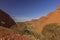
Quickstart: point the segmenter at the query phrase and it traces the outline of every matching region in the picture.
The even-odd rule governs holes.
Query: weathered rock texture
[[[0,26],[6,27],[9,28],[13,25],[15,25],[15,24],[14,20],[9,16],[11,15],[9,15],[0,9]]]

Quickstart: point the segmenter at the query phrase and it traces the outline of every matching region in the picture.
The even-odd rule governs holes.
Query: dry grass
[[[8,29],[3,27],[0,27],[0,40],[28,40],[30,39],[26,37],[19,34],[17,34],[11,30]]]

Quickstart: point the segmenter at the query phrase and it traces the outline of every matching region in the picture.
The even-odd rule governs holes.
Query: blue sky
[[[48,14],[48,13],[53,11],[56,10],[56,9],[60,3],[60,0],[0,0],[0,9],[1,9],[6,12],[17,22],[21,22],[33,19],[37,18],[41,18],[40,17]]]

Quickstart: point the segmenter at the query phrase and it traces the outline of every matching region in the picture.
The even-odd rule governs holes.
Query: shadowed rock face
[[[16,24],[14,20],[6,13],[0,9],[0,26],[6,27],[9,28],[11,28],[9,27]]]

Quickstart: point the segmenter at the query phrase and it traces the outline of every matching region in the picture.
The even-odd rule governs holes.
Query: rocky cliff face
[[[1,26],[9,28],[13,25],[15,25],[15,21],[9,16],[11,15],[9,15],[5,12],[0,9],[0,26]]]
[[[38,19],[31,21],[33,20],[26,22],[31,24],[37,29],[34,31],[38,32],[41,32],[42,31],[44,26],[51,23],[56,23],[60,24],[60,4],[57,9],[55,11],[48,13],[49,14]]]

